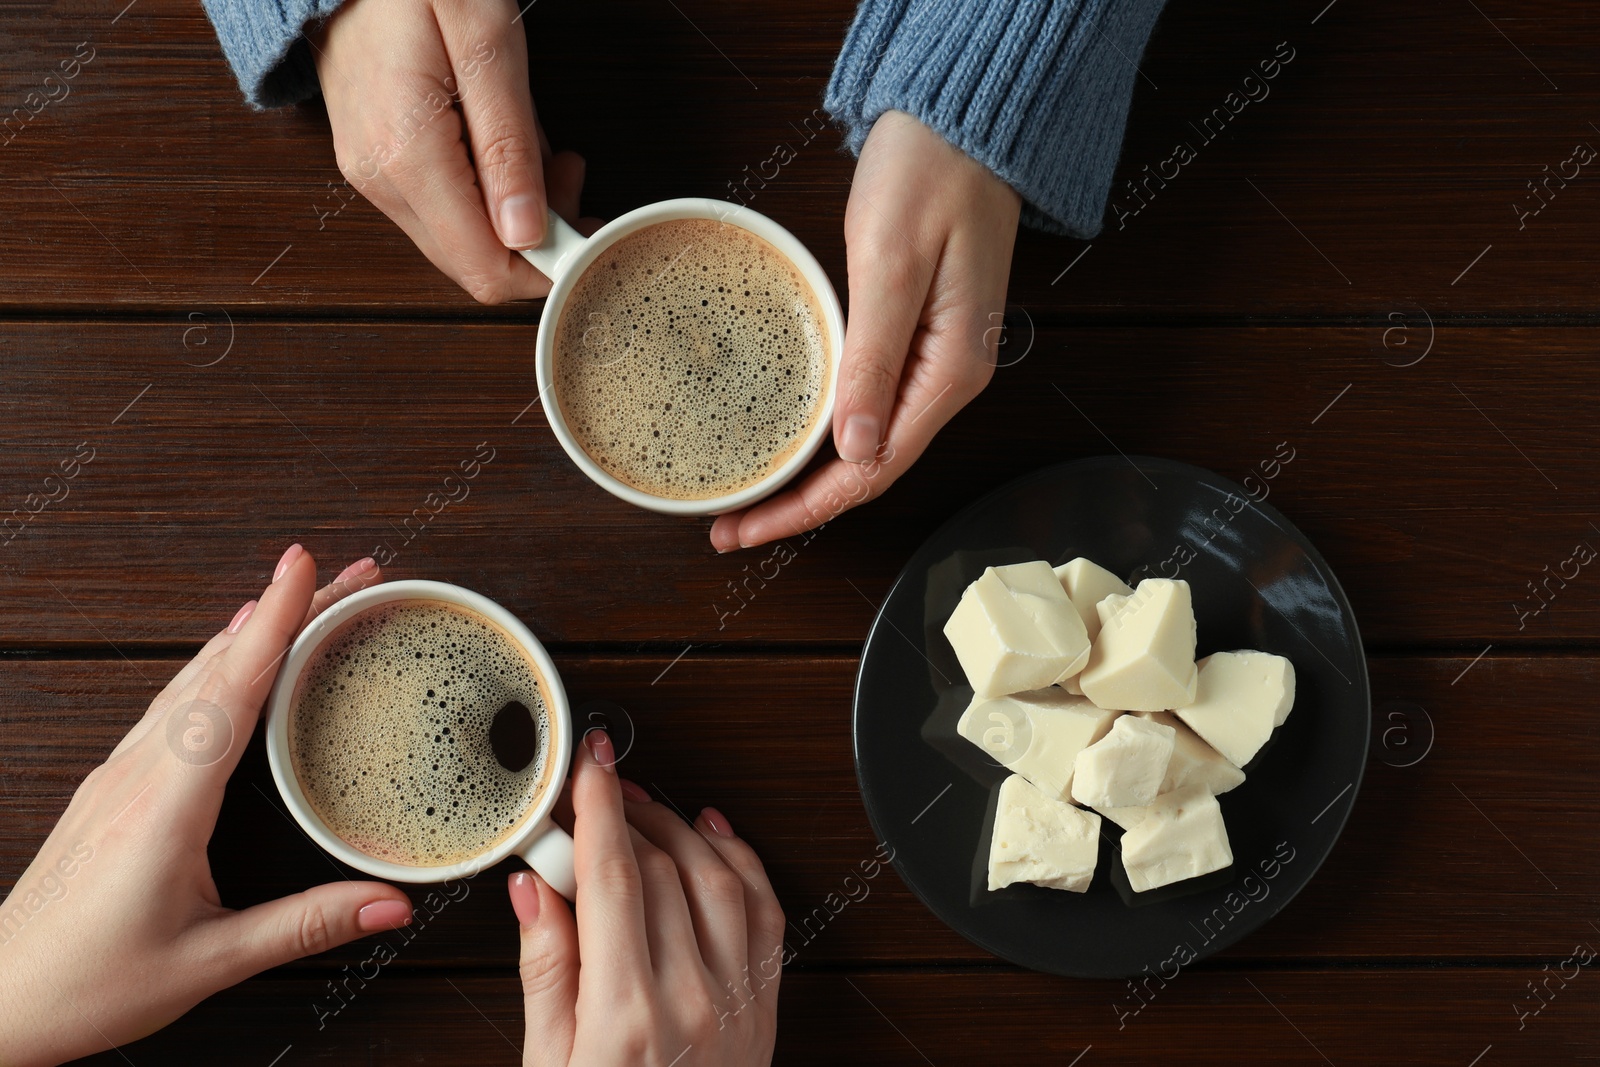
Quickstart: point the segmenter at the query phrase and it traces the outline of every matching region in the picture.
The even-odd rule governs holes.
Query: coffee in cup
[[[680,218],[649,224],[610,244],[576,279],[561,311],[554,346],[555,391],[567,426],[581,447],[607,473],[638,490],[658,497],[698,500],[721,497],[761,482],[793,455],[817,424],[829,382],[830,349],[825,320],[809,282],[776,247],[742,226],[707,218]]]
[[[802,242],[776,222],[741,205],[700,198],[680,198],[637,207],[585,237],[551,213],[544,243],[521,254],[552,281],[534,345],[539,398],[556,441],[584,474],[609,493],[640,507],[675,515],[714,515],[745,508],[774,493],[802,470],[829,437],[844,334],[844,313],[826,273]]]
[[[435,599],[400,599],[357,613],[328,636],[304,664],[288,710],[287,743],[295,778],[312,811],[335,836],[368,857],[409,867],[443,867],[485,854],[517,832],[551,785],[549,685],[520,643],[482,615],[466,607]]]

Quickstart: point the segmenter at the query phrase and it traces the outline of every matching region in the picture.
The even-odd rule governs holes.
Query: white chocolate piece
[[[1055,799],[1068,801],[1077,753],[1107,735],[1118,713],[1099,709],[1082,697],[1073,697],[1055,688],[996,698],[975,697],[959,720],[957,732],[1013,772],[1026,777],[1035,787]]]
[[[992,891],[1020,881],[1052,888],[1084,893],[1089,888],[1097,863],[1101,817],[1046,795],[1019,775],[1012,775],[1001,785],[988,863],[988,888]]]
[[[1029,594],[1043,598],[1057,600],[1066,595],[1052,569],[1043,561],[1031,561],[1023,563],[999,566],[992,568],[996,574],[1013,592]]]
[[[1245,767],[1267,741],[1275,727],[1284,723],[1293,705],[1295,682],[1293,665],[1284,657],[1252,650],[1216,653],[1200,661],[1195,701],[1175,712],[1199,737],[1237,767]]]
[[[1038,561],[986,570],[965,592],[943,629],[976,695],[987,697],[1043,689],[1081,670],[1089,655],[1090,644],[1081,619],[1047,562]]]
[[[1197,672],[1194,658],[1196,627],[1188,583],[1181,580],[1145,579],[1130,598],[1111,594],[1096,605],[1103,625],[1078,681],[1084,694],[1100,707],[1134,711],[1158,711],[1182,707],[1195,700]]]
[[[1144,892],[1176,882],[1210,873],[1231,866],[1233,859],[1220,807],[1215,797],[1202,786],[1192,785],[1160,796],[1148,808],[1142,821],[1123,835],[1121,843],[1122,860],[1131,888],[1136,892]]]
[[[1148,805],[1156,798],[1175,747],[1175,732],[1172,727],[1125,714],[1116,720],[1107,735],[1077,754],[1071,792],[1073,801],[1098,809]]]
[[[1085,624],[1087,635],[1092,642],[1102,628],[1097,606],[1100,601],[1111,595],[1130,596],[1135,591],[1112,573],[1082,556],[1054,568],[1054,572]]]
[[[1109,594],[1096,603],[1096,614],[1102,628],[1107,620],[1118,611],[1134,594]],[[1096,637],[1098,637],[1099,630],[1097,628]]]
[[[1127,831],[1132,829],[1141,823],[1145,818],[1149,809],[1148,805],[1138,805],[1123,807],[1102,807],[1094,809],[1098,814]]]
[[[1202,785],[1214,795],[1220,795],[1234,789],[1246,780],[1245,774],[1190,729],[1174,712],[1136,712],[1139,718],[1171,727],[1175,732],[1175,749],[1158,793],[1165,793],[1194,784]]]
[[[1191,785],[1200,785],[1216,796],[1229,791],[1245,781],[1245,774],[1208,745],[1171,712],[1137,712],[1136,717],[1172,727],[1175,735],[1174,750],[1157,796]],[[1143,820],[1149,809],[1145,806],[1096,807],[1101,815],[1126,830],[1132,829]]]

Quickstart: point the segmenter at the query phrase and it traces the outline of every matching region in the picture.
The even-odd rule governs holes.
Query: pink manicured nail
[[[304,552],[301,544],[295,543],[288,548],[280,559],[272,579],[274,583],[281,578]]]
[[[735,835],[728,820],[716,808],[707,807],[701,813],[702,817],[715,833],[726,838],[731,838]]]
[[[872,460],[880,444],[881,428],[879,421],[873,415],[857,414],[848,418],[839,437],[838,450],[840,457],[848,462],[865,463]]]
[[[602,729],[597,728],[589,732],[586,739],[591,755],[595,762],[609,773],[615,773],[615,757],[613,745],[607,733]]]
[[[412,920],[412,908],[407,902],[395,900],[381,900],[365,906],[358,911],[358,928],[364,932],[397,929],[410,924]]]
[[[368,557],[353,563],[346,568],[334,579],[334,583],[345,581],[371,570],[376,565],[374,558]]]
[[[536,924],[540,912],[538,876],[530,871],[517,871],[510,876],[508,890],[513,908],[521,927],[528,928]]]
[[[228,625],[226,632],[230,634],[238,633],[258,605],[258,600],[251,600],[241,607]]]
[[[623,795],[629,799],[639,802],[649,802],[651,798],[646,790],[634,782],[624,779],[620,779],[620,787]]]

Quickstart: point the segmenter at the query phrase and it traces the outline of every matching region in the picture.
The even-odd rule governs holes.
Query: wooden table
[[[1039,976],[1000,963],[935,921],[889,871],[803,945],[784,979],[779,1063],[1051,1064],[1593,1063],[1600,976],[1548,980],[1577,944],[1600,945],[1596,687],[1600,685],[1600,578],[1587,573],[1532,597],[1579,543],[1600,544],[1600,472],[1594,450],[1600,198],[1590,171],[1535,198],[1529,187],[1600,136],[1599,22],[1589,4],[1552,0],[1531,17],[1504,0],[1230,0],[1214,5],[1174,0],[1144,60],[1120,176],[1137,179],[1189,140],[1197,158],[1091,243],[1023,234],[1011,280],[1015,352],[1032,344],[883,500],[834,521],[732,618],[718,610],[759,554],[715,555],[701,523],[627,508],[588,484],[557,448],[535,399],[530,360],[537,305],[479,309],[431,268],[393,225],[341,185],[321,109],[248,112],[196,4],[39,2],[0,13],[5,113],[85,40],[94,56],[57,99],[0,146],[0,513],[19,506],[82,442],[95,453],[61,500],[0,551],[0,880],[20,873],[75,788],[171,673],[260,585],[295,538],[335,568],[385,545],[398,556],[388,573],[456,581],[501,599],[548,642],[577,701],[620,704],[638,733],[624,771],[688,811],[714,802],[763,854],[791,920],[811,916],[876,847],[853,776],[848,718],[857,653],[876,604],[915,544],[958,508],[998,482],[1062,459],[1117,450],[1173,456],[1240,479],[1286,440],[1297,452],[1270,498],[1321,547],[1352,596],[1371,658],[1377,746],[1345,837],[1311,886],[1265,929],[1162,988],[1134,1017],[1127,985]],[[589,157],[588,211],[607,216],[668,195],[716,196],[785,141],[798,152],[752,204],[794,229],[843,286],[841,222],[851,168],[832,131],[804,140],[852,4],[545,0],[530,12],[536,98],[552,139]],[[521,1028],[513,920],[497,875],[435,917],[349,1008],[319,1031],[313,1003],[370,942],[262,976],[216,997],[164,1033],[93,1061],[106,1064],[515,1063]],[[212,851],[225,902],[244,905],[331,877],[327,862],[277,812],[258,738],[232,783]],[[480,442],[495,451],[470,492],[408,540],[401,523]],[[1295,58],[1209,142],[1194,130],[1283,41]]]

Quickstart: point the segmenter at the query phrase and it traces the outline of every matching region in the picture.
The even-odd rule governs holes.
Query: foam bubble
[[[809,284],[775,247],[741,227],[705,218],[656,223],[616,242],[585,270],[563,308],[555,339],[555,377],[562,414],[584,451],[611,475],[654,496],[706,500],[760,481],[792,455],[815,424],[828,379],[829,355],[823,319]]]
[[[549,745],[548,713],[535,668],[512,638],[480,616],[437,601],[404,599],[358,613],[318,649],[301,676],[290,714],[291,753],[297,779],[316,813],[336,835],[369,856],[413,866],[445,866],[476,856],[504,840],[542,793]],[[493,718],[511,702],[520,702],[534,717],[539,740],[529,766],[513,772],[500,764],[489,741]]]

